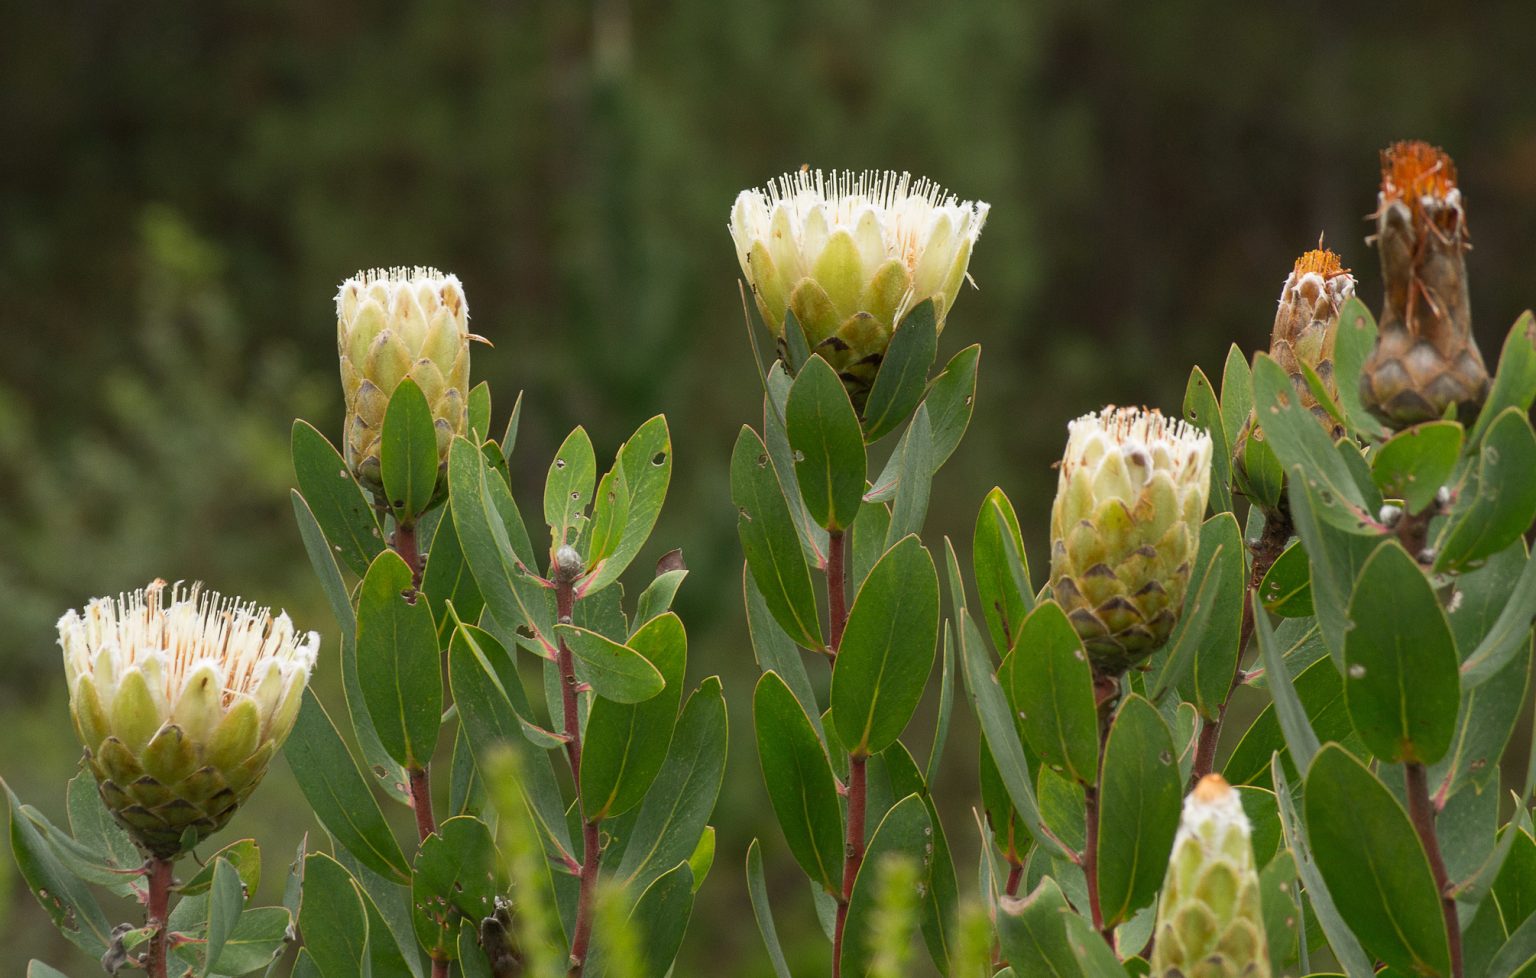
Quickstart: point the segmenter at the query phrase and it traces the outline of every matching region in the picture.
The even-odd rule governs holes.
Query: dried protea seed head
[[[1071,422],[1052,513],[1051,590],[1082,638],[1094,667],[1101,675],[1116,675],[1145,659],[1166,641],[1181,609],[1209,493],[1212,444],[1207,433],[1153,410],[1109,407]]]
[[[1385,292],[1376,345],[1364,366],[1360,382],[1361,401],[1383,423],[1396,429],[1440,417],[1453,405],[1463,421],[1474,417],[1488,394],[1489,376],[1471,331],[1470,307],[1464,253],[1470,246],[1465,213],[1454,163],[1443,151],[1424,142],[1398,142],[1383,151],[1375,239],[1381,257]]]
[[[458,277],[425,267],[364,270],[342,283],[336,297],[338,348],[346,411],[344,449],[347,464],[362,484],[382,497],[379,451],[384,415],[391,395],[403,380],[410,377],[421,389],[433,414],[441,463],[454,437],[466,431],[470,355],[467,304]]]
[[[1185,978],[1197,975],[1209,978],[1268,978],[1271,972],[1262,913],[1259,880],[1253,857],[1250,826],[1238,793],[1218,774],[1205,776],[1186,798],[1159,901],[1151,967],[1154,978]]]
[[[806,169],[781,176],[762,190],[741,191],[732,208],[729,227],[743,271],[762,317],[782,345],[786,310],[792,310],[810,349],[824,358],[841,374],[857,405],[861,405],[898,324],[912,307],[931,297],[940,331],[965,279],[971,252],[988,215],[988,203],[961,201],[930,181],[891,171],[827,172]]]
[[[261,781],[270,760],[293,727],[319,645],[318,633],[297,633],[287,616],[209,591],[158,582],[117,598],[95,598],[82,612],[68,611],[58,623],[72,717],[106,806],[142,848],[158,858],[173,858],[222,827]]]

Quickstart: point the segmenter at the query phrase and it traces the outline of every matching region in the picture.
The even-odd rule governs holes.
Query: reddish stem
[[[826,571],[829,613],[830,635],[829,647],[834,656],[839,648],[847,618],[846,597],[846,574],[845,561],[846,539],[842,530],[829,531]]]
[[[167,924],[170,889],[173,883],[172,861],[151,856],[146,866],[148,881],[147,910],[147,926],[152,930],[144,960],[144,967],[148,978],[166,978],[168,962],[167,946],[168,932]]]
[[[849,754],[848,814],[844,869],[841,896],[837,906],[833,947],[832,977],[840,978],[840,963],[848,908],[854,886],[865,852],[865,831],[867,788],[867,755]]]
[[[436,831],[436,826],[431,795],[429,773],[426,766],[408,768],[409,789],[417,827],[419,840],[424,840]]]
[[[1120,694],[1119,676],[1096,674],[1094,678],[1095,697],[1098,714],[1098,757],[1095,784],[1085,786],[1085,846],[1083,856],[1083,866],[1088,892],[1092,925],[1102,934],[1112,951],[1115,947],[1113,928],[1105,927],[1103,916],[1097,875],[1100,804],[1098,785],[1102,782],[1103,760],[1114,709]]]
[[[561,677],[562,706],[566,750],[576,794],[578,811],[583,821],[583,849],[576,916],[571,940],[568,978],[578,978],[582,975],[592,930],[596,887],[600,867],[601,839],[598,820],[587,820],[581,789],[580,775],[582,747],[578,698],[573,654],[563,638],[559,641],[557,659]],[[559,621],[563,624],[571,624],[575,600],[574,583],[580,571],[580,567],[566,567],[557,560],[554,572]]]
[[[1410,818],[1428,857],[1435,882],[1440,894],[1451,959],[1452,978],[1463,978],[1461,937],[1457,911],[1448,875],[1435,830],[1436,813],[1429,796],[1426,769],[1421,763],[1406,762],[1404,766],[1405,774],[1405,790]]]
[[[1020,886],[1022,882],[1025,868],[1022,863],[1012,863],[1006,882],[1004,891],[1007,896],[1012,897],[1016,897]]]
[[[1217,716],[1202,726],[1191,771],[1190,788],[1213,771],[1221,728],[1229,701],[1241,680],[1243,655],[1251,641],[1255,626],[1254,611],[1254,598],[1269,570],[1284,550],[1292,531],[1292,521],[1283,513],[1267,514],[1262,536],[1252,547],[1252,563],[1243,608],[1237,653],[1227,694],[1217,708]]]
[[[423,560],[418,548],[415,524],[397,524],[392,535],[392,547],[406,563],[412,572],[412,588],[419,588],[422,576]]]

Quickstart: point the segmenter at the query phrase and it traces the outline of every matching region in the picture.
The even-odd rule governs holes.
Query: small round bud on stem
[[[556,551],[554,559],[554,577],[556,583],[568,585],[575,582],[585,569],[585,563],[579,552],[574,548],[568,545],[563,545]]]

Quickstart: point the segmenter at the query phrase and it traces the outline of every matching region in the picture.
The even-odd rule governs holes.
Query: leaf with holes
[[[596,479],[596,463],[592,443],[584,428],[578,426],[568,436],[557,452],[549,468],[544,491],[544,518],[551,531],[551,552],[565,545],[574,546],[582,534],[585,510],[591,501]]]
[[[492,915],[498,887],[495,877],[496,853],[490,830],[484,822],[469,816],[458,816],[445,821],[422,842],[415,858],[411,892],[412,918],[417,938],[432,957],[452,960],[457,954],[457,929],[461,917],[477,922]]]
[[[1420,513],[1433,503],[1440,488],[1449,481],[1460,457],[1464,433],[1461,425],[1451,421],[1434,421],[1417,425],[1398,432],[1376,450],[1372,458],[1372,477],[1385,497],[1403,500],[1406,511],[1411,514]]]
[[[649,537],[661,510],[669,487],[672,468],[672,446],[668,424],[664,416],[658,415],[643,423],[617,451],[614,469],[622,469],[628,501],[620,535],[610,554],[600,560],[592,559],[588,577],[579,584],[585,594],[599,591],[617,579],[635,558]]]

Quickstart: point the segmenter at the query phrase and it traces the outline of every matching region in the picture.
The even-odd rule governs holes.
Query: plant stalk
[[[1253,596],[1259,589],[1265,576],[1284,550],[1293,530],[1291,520],[1283,513],[1267,514],[1263,533],[1251,547],[1252,562],[1244,600],[1237,654],[1227,693],[1218,707],[1216,718],[1202,725],[1191,773],[1190,788],[1207,775],[1213,772],[1222,724],[1228,704],[1241,679],[1243,655],[1251,641],[1255,627]]]
[[[1435,883],[1440,894],[1451,960],[1452,978],[1463,978],[1462,946],[1458,915],[1443,857],[1435,830],[1436,811],[1429,795],[1426,770],[1423,764],[1409,761],[1404,763],[1406,796],[1410,818],[1428,857]]]
[[[431,795],[429,772],[425,766],[417,767],[408,768],[409,789],[417,827],[419,840],[423,841],[436,831],[436,826]]]
[[[867,785],[867,754],[849,754],[848,817],[842,891],[837,907],[834,936],[832,971],[833,978],[840,978],[840,961],[844,938],[847,913],[853,889],[865,852],[864,832],[866,817]]]
[[[565,744],[580,816],[583,824],[583,858],[580,871],[577,910],[570,948],[569,978],[578,978],[582,975],[591,936],[595,904],[596,884],[600,868],[601,840],[598,821],[586,819],[580,779],[582,748],[578,696],[573,653],[562,638],[558,643],[557,662],[560,671]],[[563,624],[571,624],[574,608],[574,583],[580,571],[579,567],[569,567],[557,560],[554,570],[558,620]]]
[[[1104,756],[1115,706],[1119,699],[1120,687],[1118,676],[1095,675],[1094,687],[1098,718],[1098,757],[1095,784],[1084,786],[1085,798],[1085,844],[1083,858],[1083,867],[1088,891],[1091,920],[1094,928],[1099,931],[1111,949],[1115,949],[1114,930],[1104,924],[1097,873],[1099,823],[1100,809],[1099,786],[1102,782]]]
[[[146,865],[148,884],[146,925],[152,930],[144,960],[144,967],[148,978],[168,978],[168,913],[170,890],[173,882],[172,861],[151,856]]]
[[[829,646],[834,656],[839,648],[847,618],[846,597],[846,537],[842,530],[829,531],[827,562],[826,567],[830,633]]]

